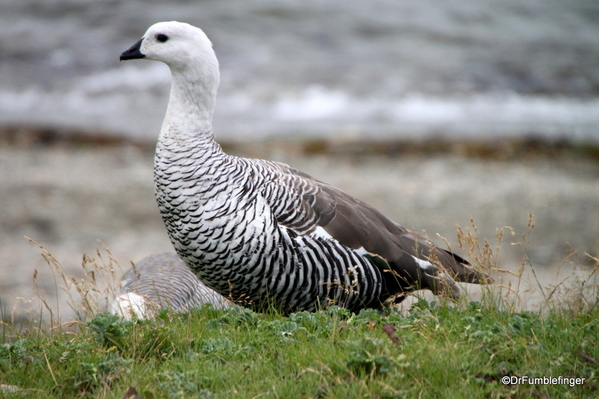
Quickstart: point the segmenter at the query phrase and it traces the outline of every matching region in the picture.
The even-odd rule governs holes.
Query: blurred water
[[[16,123],[69,126],[92,132],[101,131],[151,138],[157,135],[166,105],[170,81],[166,66],[142,61],[119,63],[118,55],[136,41],[152,23],[163,20],[182,20],[203,28],[212,40],[221,64],[222,80],[215,118],[217,137],[249,138],[291,134],[352,137],[444,135],[482,137],[529,135],[599,141],[599,3],[595,0],[489,0],[407,1],[261,0],[249,2],[240,0],[177,1],[107,0],[0,0],[0,124]]]

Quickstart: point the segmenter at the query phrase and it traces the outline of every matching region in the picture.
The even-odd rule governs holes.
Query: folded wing
[[[287,205],[273,207],[277,222],[281,225],[294,230],[301,235],[311,234],[319,227],[350,250],[362,251],[376,267],[383,269],[385,278],[385,288],[389,297],[396,297],[395,301],[401,301],[407,292],[419,289],[430,289],[436,294],[441,294],[452,297],[459,296],[460,290],[455,281],[482,284],[493,282],[490,277],[472,268],[469,262],[450,251],[437,247],[430,241],[390,220],[376,209],[336,188],[295,169],[282,164],[277,164],[284,174],[276,182],[276,187],[285,187],[288,201],[280,201]]]

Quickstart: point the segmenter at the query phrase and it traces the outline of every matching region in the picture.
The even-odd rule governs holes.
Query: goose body
[[[135,264],[123,277],[114,302],[111,307],[111,311],[129,319],[133,317],[144,318],[150,317],[159,309],[170,309],[176,312],[184,312],[192,308],[202,306],[209,303],[215,309],[224,310],[231,307],[232,303],[213,290],[205,286],[175,253],[161,253],[147,256]]]
[[[400,302],[411,291],[425,289],[452,297],[459,296],[460,289],[456,282],[485,283],[488,277],[476,271],[463,258],[434,246],[431,242],[393,222],[372,207],[338,189],[282,163],[226,155],[214,139],[212,128],[212,117],[219,80],[218,62],[210,41],[202,30],[184,23],[163,21],[150,27],[142,39],[121,55],[121,60],[141,58],[165,62],[170,68],[172,76],[170,99],[157,146],[155,161],[155,188],[157,202],[171,240],[178,254],[203,283],[233,301],[257,309],[272,305],[286,312],[306,310],[311,311],[334,304],[356,311],[363,308],[377,308],[386,303]]]

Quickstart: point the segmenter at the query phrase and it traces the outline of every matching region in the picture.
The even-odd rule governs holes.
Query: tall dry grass
[[[457,226],[457,238],[459,248],[476,268],[494,277],[495,284],[479,287],[480,300],[485,306],[512,313],[528,310],[538,311],[542,313],[553,310],[566,309],[583,312],[599,306],[599,281],[598,277],[599,257],[586,253],[581,256],[573,250],[563,258],[555,270],[545,271],[534,265],[528,254],[534,227],[533,214],[530,212],[526,230],[520,234],[508,225],[498,229],[494,242],[479,236],[475,221],[471,219],[471,226],[464,228]],[[501,248],[505,245],[516,246],[519,250],[520,263],[514,268],[502,267]],[[466,296],[466,301],[473,298]],[[541,273],[545,278],[541,279]]]
[[[10,313],[2,315],[0,323],[5,329],[9,326],[17,334],[21,331],[27,332],[32,328],[39,331],[50,333],[57,331],[69,330],[73,327],[90,320],[98,313],[105,312],[117,294],[123,272],[121,266],[108,248],[101,241],[93,257],[84,253],[81,263],[82,277],[77,278],[70,274],[52,254],[43,245],[31,238],[25,237],[40,250],[40,254],[50,269],[57,295],[48,298],[39,287],[38,270],[33,271],[32,280],[36,297],[32,300],[26,300],[20,297],[20,306],[15,306]],[[63,292],[66,296],[66,303],[71,312],[64,312],[62,307],[64,303],[59,298],[58,292]]]

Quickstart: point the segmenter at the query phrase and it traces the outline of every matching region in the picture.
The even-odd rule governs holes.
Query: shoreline
[[[476,159],[507,161],[511,160],[539,158],[552,159],[574,157],[599,163],[599,142],[546,137],[530,134],[521,137],[471,138],[447,138],[440,135],[421,138],[379,138],[370,139],[348,137],[324,138],[301,135],[293,137],[277,136],[254,140],[225,138],[217,140],[225,151],[245,156],[268,154],[274,152],[296,155],[373,156],[399,157],[404,156],[441,156],[445,155]],[[31,125],[0,125],[0,144],[11,147],[26,148],[31,146],[83,148],[91,147],[100,148],[134,147],[144,151],[154,152],[157,138],[137,138],[106,131],[91,131],[70,127]]]

